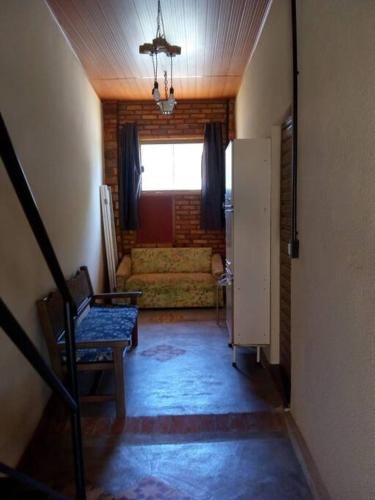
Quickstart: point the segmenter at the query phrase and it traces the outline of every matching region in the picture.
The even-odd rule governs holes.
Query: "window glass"
[[[201,159],[203,148],[203,143],[171,143],[167,144],[141,144],[141,162],[144,169],[142,176],[142,191],[169,190],[201,190]]]

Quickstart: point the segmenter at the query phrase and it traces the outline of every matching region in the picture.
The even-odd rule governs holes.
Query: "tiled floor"
[[[283,421],[281,402],[266,371],[255,363],[255,354],[245,350],[239,355],[238,371],[232,367],[225,329],[218,327],[212,317],[212,311],[194,311],[193,316],[187,311],[141,313],[139,347],[126,357],[127,417],[126,423],[114,419],[114,404],[83,407],[84,446],[87,482],[120,498],[176,499],[229,499],[285,500],[310,499],[311,495],[286,433]],[[30,452],[24,466],[25,470],[60,490],[71,494],[72,472],[69,440],[66,433],[56,431],[45,434],[44,442]],[[94,490],[91,497],[97,499],[99,494]]]

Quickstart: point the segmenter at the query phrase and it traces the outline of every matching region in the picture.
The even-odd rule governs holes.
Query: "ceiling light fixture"
[[[162,114],[169,115],[173,113],[174,108],[177,103],[174,96],[173,79],[173,57],[181,54],[181,47],[174,45],[170,45],[166,39],[165,34],[164,23],[161,8],[160,0],[158,0],[157,25],[156,37],[153,39],[152,43],[145,43],[139,47],[140,54],[149,54],[152,58],[154,77],[154,85],[152,91],[152,95]],[[165,99],[161,99],[158,81],[158,54],[163,53],[170,58],[170,87],[168,90],[168,78],[167,71],[164,71],[164,85]]]

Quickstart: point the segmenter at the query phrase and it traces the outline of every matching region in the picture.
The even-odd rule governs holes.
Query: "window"
[[[201,190],[201,160],[203,148],[203,143],[170,143],[166,144],[141,144],[141,163],[144,168],[142,176],[142,191],[191,190]]]

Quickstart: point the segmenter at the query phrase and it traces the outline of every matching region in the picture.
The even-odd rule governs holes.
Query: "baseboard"
[[[289,438],[293,447],[296,456],[300,464],[313,496],[314,500],[330,500],[330,496],[321,478],[320,474],[306,443],[289,409],[290,403],[290,382],[280,365],[276,365],[270,364],[263,350],[261,350],[261,363],[269,372],[282,399],[285,410],[284,415]]]
[[[292,414],[288,410],[285,413],[285,418],[288,434],[296,456],[301,466],[313,496],[314,500],[332,500],[323,482],[317,467],[304,439],[293,418]]]

